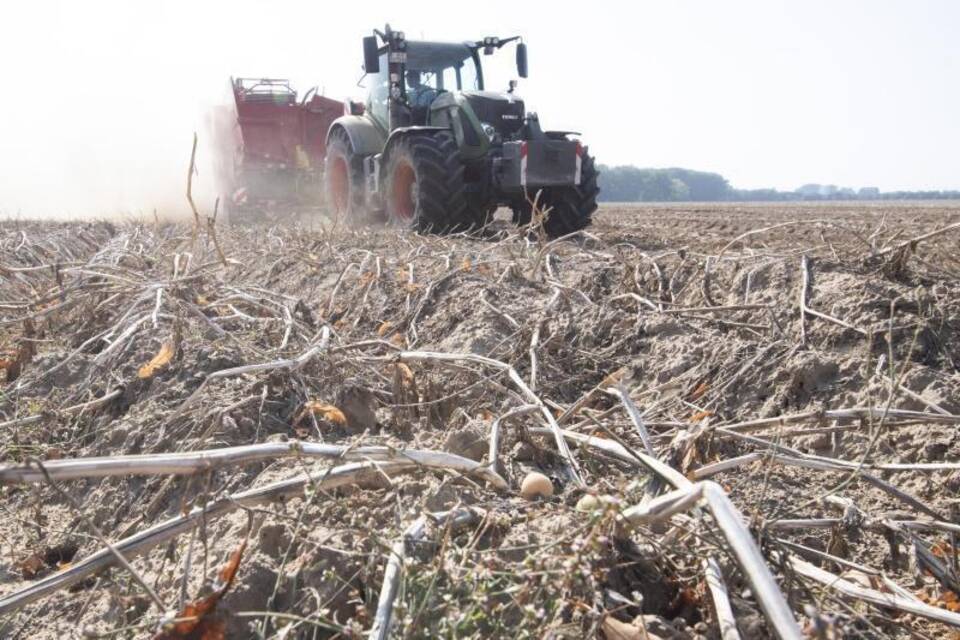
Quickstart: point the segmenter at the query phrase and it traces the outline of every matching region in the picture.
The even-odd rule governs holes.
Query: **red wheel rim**
[[[348,170],[345,158],[341,157],[335,157],[333,161],[332,165],[329,169],[330,175],[329,179],[333,206],[336,212],[343,212],[347,209],[349,194]]]
[[[416,177],[412,166],[408,162],[402,161],[394,167],[391,183],[390,202],[391,210],[396,217],[404,221],[409,221],[413,219],[416,207],[415,196]]]

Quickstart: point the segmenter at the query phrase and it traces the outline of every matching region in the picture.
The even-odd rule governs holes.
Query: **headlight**
[[[481,126],[484,132],[488,137],[490,141],[493,141],[497,133],[496,129],[491,125],[489,123],[481,122]]]

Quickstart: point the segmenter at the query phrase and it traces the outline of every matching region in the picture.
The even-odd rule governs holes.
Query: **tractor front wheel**
[[[558,237],[581,230],[590,225],[593,213],[597,208],[597,197],[599,193],[598,174],[594,160],[584,149],[582,159],[580,184],[572,187],[556,187],[543,189],[538,202],[538,208],[542,211],[550,210],[543,226],[549,237]],[[525,200],[513,204],[514,220],[517,224],[529,224],[532,218],[532,205]],[[535,198],[536,192],[531,192],[530,197]]]
[[[464,177],[464,168],[455,139],[449,131],[407,134],[388,148],[383,174],[382,195],[389,221],[393,224],[423,232],[444,233],[464,231],[481,226],[485,221],[475,208],[468,206]]]
[[[355,154],[347,134],[341,128],[332,131],[327,142],[324,172],[326,205],[336,217],[340,217],[349,222],[364,222],[363,178],[362,157]]]

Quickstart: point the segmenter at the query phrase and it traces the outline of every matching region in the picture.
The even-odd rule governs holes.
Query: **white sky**
[[[720,172],[736,186],[792,189],[807,181],[895,189],[960,188],[960,2],[953,0],[778,0],[585,2],[497,0],[476,3],[363,0],[351,3],[314,1],[35,1],[5,3],[0,24],[0,214],[86,213],[122,210],[180,210],[191,135],[208,105],[225,96],[228,75],[289,76],[302,90],[319,83],[330,97],[360,97],[360,38],[387,21],[410,36],[454,40],[523,33],[530,48],[530,77],[519,90],[547,128],[579,130],[601,163],[683,167]],[[512,74],[512,48],[487,75],[488,87],[505,87]]]

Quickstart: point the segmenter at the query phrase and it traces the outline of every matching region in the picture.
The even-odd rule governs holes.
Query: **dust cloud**
[[[151,216],[155,208],[161,216],[174,217],[189,214],[185,191],[193,131],[200,136],[194,194],[199,207],[212,209],[214,194],[210,157],[203,117],[214,96],[178,95],[176,85],[147,87],[131,81],[121,86],[110,86],[108,81],[101,85],[56,91],[41,104],[22,102],[7,108],[8,117],[22,125],[3,129],[4,151],[0,156],[0,217],[50,218]],[[210,85],[226,87],[228,80],[221,78]]]
[[[212,106],[230,102],[229,77],[237,76],[290,78],[302,94],[316,84],[319,92],[339,100],[364,94],[356,82],[360,75],[360,37],[370,32],[374,10],[336,18],[337,28],[323,33],[317,30],[334,19],[324,5],[276,6],[251,0],[201,3],[179,0],[164,2],[128,2],[113,0],[91,3],[41,0],[30,3],[13,3],[0,26],[0,58],[4,63],[0,81],[0,217],[47,218],[151,216],[154,208],[164,216],[190,215],[185,190],[193,132],[200,136],[194,194],[202,213],[212,211],[216,194],[210,136],[204,123]]]
[[[182,10],[138,4],[91,7],[60,2],[52,12],[49,7],[19,6],[0,39],[0,58],[7,62],[0,87],[0,218],[152,217],[154,208],[164,217],[190,215],[185,190],[193,133],[200,135],[194,193],[200,212],[212,212],[215,196],[211,156],[204,124],[212,106],[227,101],[231,54],[216,49],[212,52],[192,51],[185,41],[200,42],[199,30],[210,25],[206,19],[191,32],[182,32]]]
[[[360,38],[389,17],[388,3],[372,0],[383,8],[333,15],[322,5],[276,7],[252,0],[200,3],[178,0],[160,3],[111,0],[90,4],[45,0],[33,3],[14,3],[0,28],[0,59],[6,63],[0,78],[0,218],[152,217],[154,207],[163,217],[190,215],[185,190],[193,132],[199,135],[195,198],[202,212],[211,212],[216,195],[211,138],[204,123],[214,105],[230,103],[229,77],[236,76],[289,78],[302,95],[314,85],[319,93],[338,100],[363,97]],[[424,23],[430,11],[418,10],[424,16],[405,16],[410,24]],[[335,23],[336,29],[321,29]]]

